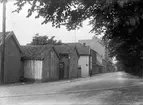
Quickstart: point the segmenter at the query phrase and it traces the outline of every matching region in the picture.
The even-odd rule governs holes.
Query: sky
[[[6,23],[6,31],[13,31],[15,34],[18,40],[21,45],[24,45],[31,42],[32,41],[32,37],[37,33],[39,33],[41,35],[48,35],[50,39],[51,36],[55,36],[55,39],[60,40],[63,42],[67,43],[68,42],[77,42],[78,40],[87,39],[91,39],[94,35],[93,33],[89,33],[92,28],[89,26],[87,21],[85,21],[83,27],[81,29],[72,31],[67,31],[66,27],[62,26],[64,27],[58,28],[52,27],[52,25],[53,24],[49,23],[42,25],[41,24],[44,19],[42,18],[35,19],[34,15],[29,18],[26,18],[28,6],[27,4],[20,13],[12,13],[13,10],[17,7],[12,4],[15,2],[11,1],[7,3]],[[2,31],[2,5],[0,2],[0,31]]]

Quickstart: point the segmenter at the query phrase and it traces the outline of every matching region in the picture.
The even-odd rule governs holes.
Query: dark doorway
[[[59,70],[59,79],[64,79],[64,62],[60,62],[60,63],[59,67],[60,65]]]

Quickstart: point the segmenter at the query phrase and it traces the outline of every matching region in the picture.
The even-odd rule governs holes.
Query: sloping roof
[[[90,55],[90,47],[88,46],[84,46],[83,44],[77,43],[66,43],[70,46],[75,46],[76,47],[79,54],[80,55]]]
[[[5,41],[6,41],[11,37],[13,37],[15,42],[18,47],[20,52],[22,52],[20,46],[20,45],[13,31],[7,31],[5,34]],[[0,44],[1,46],[2,38],[3,33],[1,31],[0,34]]]
[[[53,47],[52,45],[51,45],[24,45],[26,46],[21,46],[23,57],[21,58],[25,59],[38,60],[43,60],[44,58],[45,51],[46,52],[50,51]]]
[[[74,48],[74,47],[64,44],[60,45],[55,45],[54,47],[59,54],[67,54],[71,53]]]
[[[9,32],[6,32],[5,36],[5,40],[11,33],[11,31],[7,31]],[[0,33],[0,44],[2,41],[2,37],[3,33],[1,31]]]

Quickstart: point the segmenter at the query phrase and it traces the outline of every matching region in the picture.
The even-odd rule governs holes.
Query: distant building
[[[85,46],[79,43],[66,43],[70,46],[75,46],[76,47],[79,54],[78,66],[82,67],[81,68],[81,77],[88,77],[90,74],[91,67],[90,69],[91,66],[90,63],[91,60],[89,59],[91,58],[90,53],[90,47],[89,46]]]
[[[100,60],[103,60],[99,58],[99,54],[95,51],[92,49],[91,50],[91,65],[90,63],[91,67],[91,74],[94,75],[100,73],[104,72],[103,71],[103,66]]]
[[[98,53],[99,54],[98,58],[99,62],[101,62],[102,65],[102,59],[106,58],[105,57],[105,47],[102,41],[96,37],[95,36],[91,39],[87,40],[79,40],[79,43],[83,44],[87,46],[90,46],[91,48],[92,49]]]
[[[68,45],[64,44],[62,45],[55,45],[54,47],[58,53],[60,57],[60,72],[59,70],[61,77],[60,75],[60,79],[66,79],[77,78],[78,76],[78,63],[79,55],[77,51],[76,47],[72,47]]]
[[[110,68],[108,67],[111,62],[112,64],[112,58],[109,57],[109,53],[107,48],[106,47],[104,42],[98,38],[94,36],[93,37],[92,39],[84,40],[79,40],[79,43],[84,44],[82,45],[90,46],[92,50],[96,52],[97,53],[96,56],[97,61],[100,66],[99,68],[100,68],[99,72],[107,72],[111,71],[107,68]],[[99,70],[95,71],[98,72],[98,71]]]

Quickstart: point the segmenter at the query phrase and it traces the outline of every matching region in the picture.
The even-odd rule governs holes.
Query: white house
[[[93,37],[92,39],[84,40],[79,40],[79,43],[84,44],[87,46],[90,46],[90,48],[97,52],[99,54],[98,59],[101,64],[102,64],[102,59],[105,59],[105,49],[106,51],[105,46],[102,41],[98,38],[94,36]]]
[[[95,36],[94,35],[92,39],[84,40],[79,40],[79,44],[80,43],[86,46],[90,46],[90,48],[96,52],[96,58],[97,62],[96,62],[98,66],[99,64],[100,69],[96,71],[97,73],[100,72],[101,73],[108,72],[107,69],[106,65],[108,64],[104,63],[109,61],[110,62],[113,60],[109,57],[109,53],[107,48],[106,47],[104,42]],[[94,67],[93,70],[95,71]]]
[[[75,46],[76,46],[77,50],[79,54],[79,57],[78,64],[81,68],[81,77],[88,77],[90,72],[91,67],[90,64],[90,60],[91,62],[90,57],[90,47],[89,46],[85,46],[79,43],[68,43],[68,45]]]

